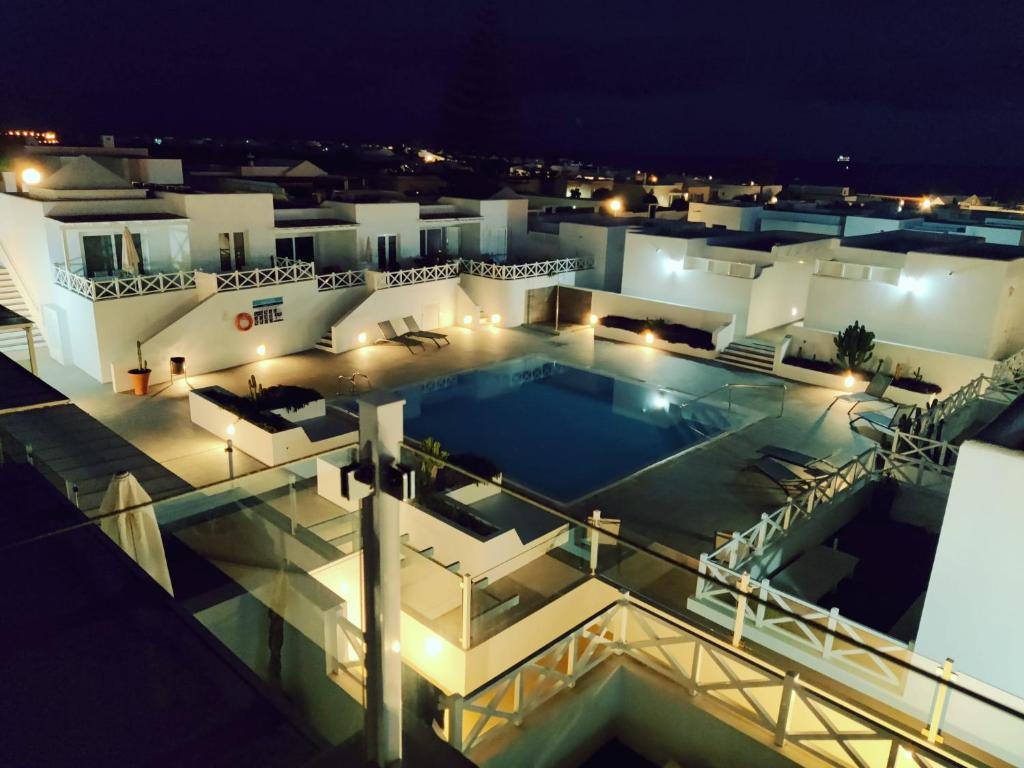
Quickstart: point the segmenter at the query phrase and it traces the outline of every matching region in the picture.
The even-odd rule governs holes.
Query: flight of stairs
[[[46,344],[38,326],[39,318],[34,317],[26,302],[18,290],[8,270],[0,265],[0,305],[5,307],[34,321],[36,324],[33,328],[33,336],[37,352]],[[0,333],[0,352],[10,355],[19,357],[27,355],[27,346],[23,331]]]
[[[315,345],[315,348],[326,352],[333,353],[332,342],[332,332],[329,327],[327,331]]]
[[[750,370],[772,374],[775,352],[775,346],[769,343],[752,339],[740,339],[729,344],[727,348],[718,355],[717,361],[733,366]]]

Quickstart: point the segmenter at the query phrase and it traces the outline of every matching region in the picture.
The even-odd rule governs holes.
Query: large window
[[[246,248],[245,243],[245,235],[242,231],[233,233],[220,233],[218,239],[221,271],[230,271],[243,269],[245,265]]]
[[[292,238],[278,238],[276,241],[276,254],[279,259],[293,259],[305,262],[312,263],[315,261],[315,237],[311,235],[309,236],[300,236]]]
[[[85,276],[90,277],[105,277],[114,276],[123,269],[123,234],[105,234],[101,235],[82,235],[82,249],[85,266]],[[132,238],[141,261],[143,257],[143,247],[141,233],[132,233]],[[140,263],[140,273],[144,273],[144,264]]]
[[[389,269],[395,269],[398,267],[397,246],[397,235],[380,235],[377,239],[378,270],[385,271]]]

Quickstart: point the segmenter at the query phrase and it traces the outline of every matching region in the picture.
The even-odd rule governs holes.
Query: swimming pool
[[[528,357],[399,389],[405,400],[405,433],[418,441],[431,436],[452,454],[471,453],[489,458],[503,473],[504,478],[557,502],[569,503],[731,428],[728,412],[700,402],[681,411],[679,403],[689,399],[670,391],[623,380],[534,357]]]

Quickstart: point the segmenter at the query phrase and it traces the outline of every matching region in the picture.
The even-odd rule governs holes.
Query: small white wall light
[[[472,324],[473,320],[472,316],[468,314],[463,317],[463,323],[467,326]]]
[[[256,351],[259,356],[264,356],[266,353],[266,347],[264,344],[260,344],[257,348]]]
[[[367,340],[367,336],[366,332],[360,332],[357,336],[357,342],[360,344],[365,344]]]
[[[28,185],[34,185],[39,183],[42,177],[39,171],[35,168],[30,168],[23,169],[21,176],[23,184]]]

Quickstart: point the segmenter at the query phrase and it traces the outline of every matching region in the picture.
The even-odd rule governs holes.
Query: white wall
[[[763,209],[759,206],[725,205],[702,202],[690,202],[688,221],[704,223],[709,227],[718,226],[735,231],[756,231]]]
[[[146,273],[191,270],[189,226],[185,221],[144,221],[108,222],[59,226],[53,237],[61,237],[62,228],[71,270],[79,274],[85,274],[85,264],[83,250],[83,236],[122,235],[126,225],[132,234],[140,234],[142,243],[141,256]]]
[[[256,193],[190,194],[171,192],[157,192],[158,196],[175,212],[189,218],[191,259],[193,267],[210,272],[220,272],[220,247],[219,234],[226,232],[244,232],[246,241],[246,267],[269,266],[275,251],[275,240],[273,198],[272,194]]]
[[[609,315],[616,315],[637,319],[661,319],[710,332],[717,351],[723,349],[733,338],[734,315],[685,306],[611,292],[593,290],[591,312],[599,318]],[[637,342],[637,336],[627,331],[595,325],[594,332],[597,337]],[[671,351],[678,345],[671,345],[656,339],[653,346]],[[692,352],[687,349],[685,354],[692,354],[697,351]]]
[[[315,280],[242,290],[215,293],[170,324],[153,322],[155,335],[144,341],[143,352],[153,370],[151,383],[169,380],[168,361],[171,356],[185,356],[187,372],[196,375],[261,360],[256,350],[261,344],[266,346],[266,357],[270,358],[310,349],[333,322],[365,294],[365,288],[359,287],[330,291],[317,292]],[[124,324],[119,309],[111,306],[102,330],[105,338],[119,338],[121,350],[131,348],[131,352],[112,359],[114,390],[121,391],[128,387],[126,371],[134,365],[134,340],[145,336],[119,330]],[[283,297],[283,321],[254,327],[242,333],[234,327],[238,313],[253,313],[252,301],[272,297]],[[118,304],[122,302],[147,302],[156,297],[146,296],[114,302],[100,302],[98,306]],[[139,312],[145,312],[145,304],[140,304]],[[111,380],[108,371],[102,380]]]
[[[514,280],[498,280],[465,274],[461,275],[461,285],[474,304],[480,308],[486,317],[496,314],[501,314],[500,326],[513,327],[527,323],[527,293],[532,289],[556,285],[573,286],[575,282],[575,273],[565,273],[551,276],[543,276]]]
[[[778,261],[773,266],[764,268],[759,277],[752,281],[749,310],[745,333],[750,335],[789,323],[804,315],[813,263],[807,262],[803,263]]]
[[[577,276],[577,285],[581,287],[618,292],[622,287],[623,263],[627,227],[615,227],[599,226],[570,222],[561,222],[559,229],[559,236],[561,243],[561,253],[563,258],[582,258],[592,260],[594,269],[580,272]]]
[[[960,450],[927,591],[915,651],[936,660],[952,657],[958,670],[1019,696],[1024,695],[1024,664],[1020,664],[1020,639],[1024,630],[1020,596],[1024,591],[1024,561],[1017,555],[1015,545],[1024,535],[1024,506],[1019,491],[1020,478],[1024,475],[1024,453],[970,440]]]
[[[981,375],[990,375],[996,362],[990,359],[969,356],[876,340],[873,357],[866,366],[872,370],[882,360],[882,370],[894,373],[897,366],[901,367],[902,375],[909,376],[919,367],[925,380],[939,385],[943,389],[940,398],[948,396],[967,383]],[[834,358],[836,352],[834,344],[835,332],[806,327],[795,326],[789,329],[792,339],[787,354],[794,355],[802,348],[802,357],[811,358],[816,354],[818,359],[827,360]]]
[[[372,203],[333,202],[328,205],[337,208],[340,218],[357,222],[355,248],[359,267],[377,268],[378,261],[377,238],[384,235],[396,235],[398,242],[397,249],[398,259],[410,260],[419,256],[419,205],[415,203],[389,202]]]
[[[477,318],[480,311],[460,287],[458,278],[383,289],[374,291],[353,306],[343,315],[335,315],[336,320],[332,325],[333,349],[337,353],[373,343],[383,337],[377,323],[403,318],[409,315],[414,316],[422,329],[427,330],[460,324],[463,316],[468,315]],[[360,344],[358,338],[361,333],[366,333],[366,343]]]
[[[1020,268],[1016,264],[991,260],[922,253],[894,254],[838,248],[836,257],[848,262],[881,264],[903,269],[903,276],[919,282],[917,291],[886,283],[819,276],[812,276],[805,318],[808,326],[838,332],[857,319],[883,340],[978,357],[1001,357],[1011,353],[1022,338],[1020,327],[1024,319],[1020,289]]]

